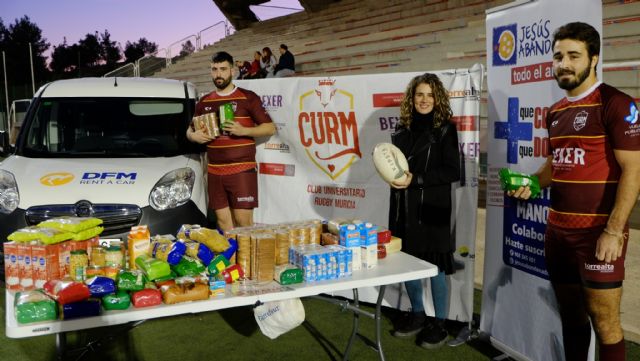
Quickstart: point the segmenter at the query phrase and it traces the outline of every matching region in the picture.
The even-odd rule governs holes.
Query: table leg
[[[343,356],[343,360],[348,360],[348,355],[355,339],[358,334],[359,324],[359,312],[353,312],[353,316],[354,316],[353,320],[352,331],[348,344]],[[355,309],[359,309],[359,300],[358,289],[354,288],[353,291],[353,301]]]
[[[385,359],[384,353],[382,347],[382,341],[381,337],[382,333],[382,322],[381,318],[382,316],[381,312],[382,302],[386,288],[383,284],[379,289],[379,293],[376,305],[375,315],[376,337],[376,344],[379,355],[381,361],[384,361]]]
[[[66,332],[58,332],[60,333],[56,333],[56,343],[57,359],[59,360],[63,360],[64,358],[65,351],[66,345]]]

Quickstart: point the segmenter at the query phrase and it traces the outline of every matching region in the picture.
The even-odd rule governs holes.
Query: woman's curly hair
[[[450,105],[448,92],[444,87],[440,79],[434,74],[430,73],[426,73],[415,77],[411,80],[407,87],[400,106],[400,119],[399,126],[409,128],[412,120],[412,114],[415,109],[414,100],[415,91],[418,85],[424,83],[430,85],[434,98],[434,106],[433,110],[434,114],[433,120],[434,122],[434,128],[439,128],[446,122],[450,121],[452,117],[452,111]]]

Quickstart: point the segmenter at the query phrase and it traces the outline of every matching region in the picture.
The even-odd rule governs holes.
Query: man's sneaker
[[[420,347],[428,349],[435,349],[441,347],[445,342],[448,336],[447,331],[443,328],[444,320],[435,319],[429,321],[425,324],[424,328],[417,337],[416,341]]]
[[[409,312],[401,318],[395,328],[392,334],[396,337],[409,337],[417,334],[423,329],[426,318],[425,312]]]

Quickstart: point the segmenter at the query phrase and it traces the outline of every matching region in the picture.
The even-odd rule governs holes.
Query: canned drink
[[[234,122],[234,116],[233,105],[230,103],[227,103],[220,105],[219,109],[220,117],[220,127],[223,128],[225,127],[226,123]]]

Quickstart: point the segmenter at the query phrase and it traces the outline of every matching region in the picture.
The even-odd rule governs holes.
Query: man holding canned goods
[[[209,207],[214,209],[219,227],[224,231],[241,226],[249,226],[253,224],[253,208],[258,206],[257,170],[255,157],[256,151],[255,138],[275,134],[275,127],[259,96],[252,91],[235,86],[232,81],[233,77],[234,61],[229,53],[222,51],[212,55],[211,70],[212,79],[216,89],[203,97],[196,105],[195,116],[214,112],[220,121],[221,135],[217,137],[208,133],[206,129],[193,123],[187,130],[187,139],[193,142],[207,145]]]

